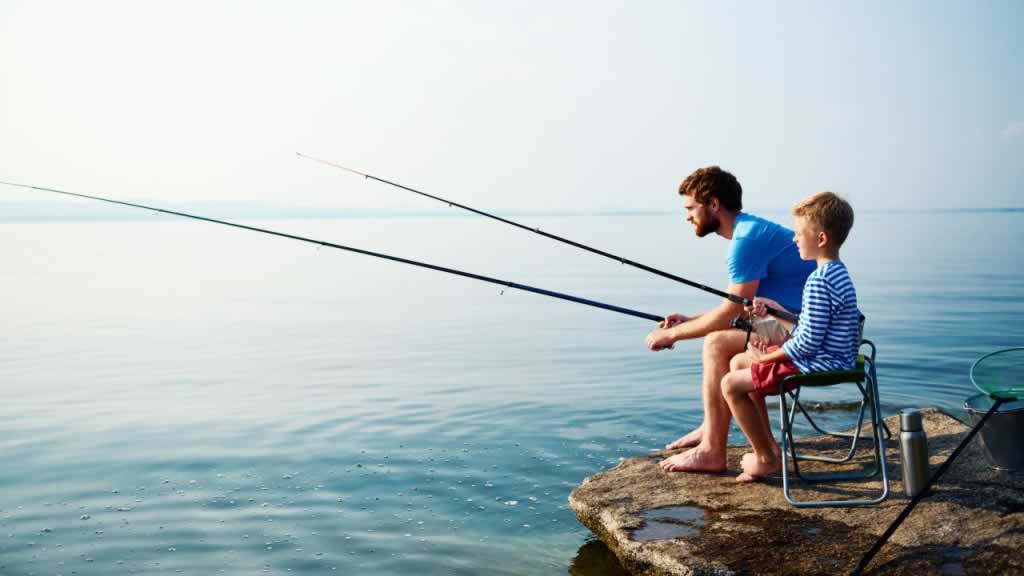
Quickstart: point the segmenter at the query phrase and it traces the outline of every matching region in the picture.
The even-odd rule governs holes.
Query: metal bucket
[[[1024,471],[1024,400],[1005,401],[980,432],[981,440],[987,460],[993,468],[1000,470],[1015,471]],[[971,418],[972,427],[976,425],[994,404],[993,398],[984,394],[978,394],[967,399],[964,406]]]

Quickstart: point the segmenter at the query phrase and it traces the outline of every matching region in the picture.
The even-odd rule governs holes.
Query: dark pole
[[[229,226],[352,252],[470,278],[499,285],[586,305],[658,322],[665,319],[660,316],[654,315],[557,292],[459,270],[347,246],[267,229],[230,222],[187,213],[163,209],[145,205],[100,197],[23,184],[0,181],[0,184],[54,193],[115,204],[173,215],[191,219]]]
[[[532,228],[516,222],[452,201],[417,190],[413,188],[365,173],[331,162],[296,152],[298,156],[305,158],[370,179],[447,204],[451,207],[457,207],[482,216],[496,220],[587,251],[619,262],[684,284],[707,292],[745,306],[752,304],[751,300],[710,287],[621,257],[568,239],[557,235],[545,232],[537,228]],[[796,317],[783,311],[767,308],[768,313],[791,322],[797,322]]]

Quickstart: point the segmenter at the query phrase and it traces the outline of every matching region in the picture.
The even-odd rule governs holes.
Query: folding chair
[[[780,384],[780,416],[782,432],[782,471],[784,496],[794,507],[829,507],[858,506],[878,504],[887,498],[889,491],[889,482],[885,459],[884,439],[888,433],[881,415],[875,362],[876,348],[872,342],[862,338],[864,319],[861,315],[859,327],[861,338],[860,348],[868,347],[871,352],[867,355],[859,353],[855,369],[850,370],[793,375],[785,378]],[[861,393],[861,399],[856,426],[852,432],[841,432],[825,430],[818,425],[800,403],[801,389],[832,386],[840,384],[854,384]],[[882,472],[882,488],[879,496],[871,499],[824,500],[796,501],[790,493],[789,465],[790,459],[797,479],[810,482],[824,482],[838,480],[852,480],[873,478]],[[798,455],[793,434],[793,421],[798,411],[818,433],[833,437],[851,439],[850,448],[843,457],[830,457],[803,453]],[[801,472],[799,465],[800,460],[840,464],[850,463],[856,455],[861,440],[869,441],[873,454],[872,466],[868,470],[859,472],[813,473]],[[871,434],[861,434],[866,410],[870,413]],[[787,396],[792,399],[792,408],[787,408]],[[793,383],[799,385],[795,389],[785,392]]]

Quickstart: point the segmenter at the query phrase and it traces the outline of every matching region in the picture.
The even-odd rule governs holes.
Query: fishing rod
[[[929,496],[934,485],[953,463],[962,451],[982,428],[991,416],[995,414],[1001,405],[1006,399],[996,398],[991,408],[969,432],[939,468],[933,473],[924,486],[903,509],[882,535],[878,539],[872,547],[861,559],[851,573],[851,576],[860,576],[890,537],[919,503],[923,499]]]
[[[24,184],[0,181],[1,184],[99,201],[183,217],[252,231],[352,252],[470,278],[499,285],[505,288],[512,288],[612,311],[657,322],[664,321],[663,317],[587,299],[486,276],[362,249],[267,229],[235,223],[187,213],[101,197]]]
[[[336,163],[296,152],[298,156],[336,168],[404,190],[447,204],[451,207],[457,207],[485,217],[493,219],[590,252],[612,259],[624,264],[670,279],[715,295],[745,306],[752,306],[752,300],[733,294],[728,293],[636,262],[572,240],[531,227],[449,200],[388,180],[352,169]],[[765,310],[770,314],[794,323],[797,321],[797,317],[784,311],[774,309],[769,307]]]

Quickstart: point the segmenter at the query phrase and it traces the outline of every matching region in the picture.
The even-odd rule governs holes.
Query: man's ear
[[[708,208],[713,212],[717,213],[720,208],[720,203],[718,198],[712,197],[707,204]]]

